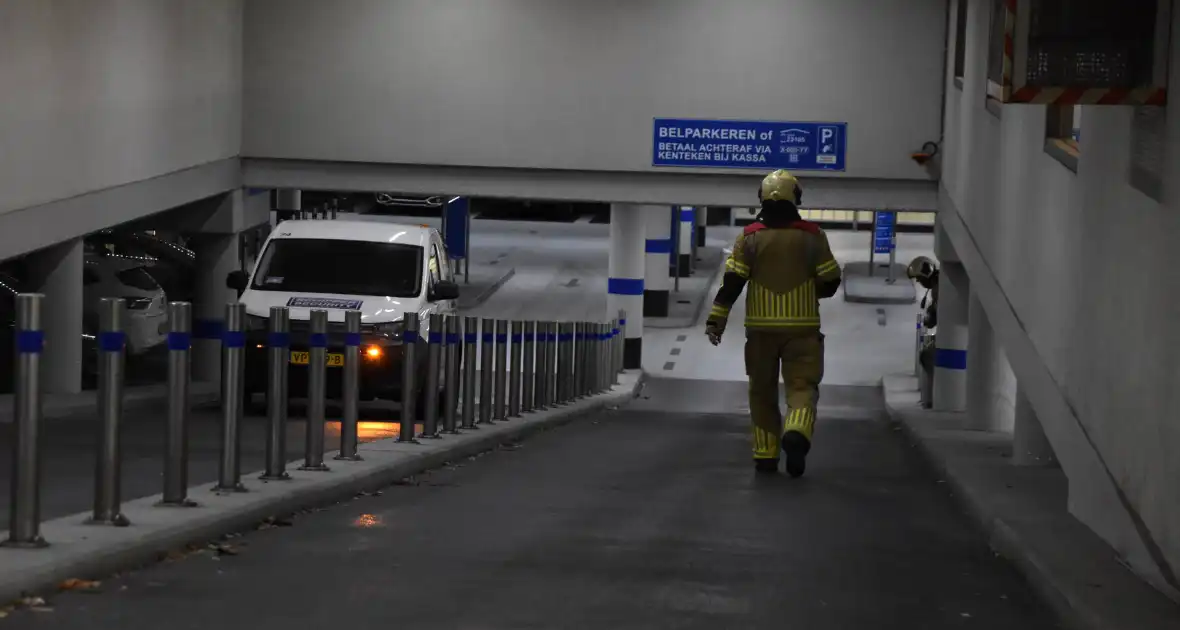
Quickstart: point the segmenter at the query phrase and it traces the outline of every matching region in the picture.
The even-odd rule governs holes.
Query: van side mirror
[[[239,295],[245,291],[248,285],[249,279],[248,274],[241,270],[236,270],[227,274],[226,284],[227,288],[233,289],[237,291]]]
[[[458,284],[448,281],[441,281],[434,285],[430,297],[431,301],[441,301],[458,299],[460,292]]]

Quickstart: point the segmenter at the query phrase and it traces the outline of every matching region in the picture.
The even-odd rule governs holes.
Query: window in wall
[[[1054,106],[1047,106],[1046,135],[1045,151],[1067,167],[1076,172],[1079,153],[1081,109],[1081,105],[1074,105]]]
[[[994,113],[998,113],[998,108],[1003,99],[1005,43],[1005,25],[1006,15],[1005,0],[991,0],[991,9],[987,64],[987,87],[988,109]]]
[[[1134,108],[1134,112],[1131,133],[1131,162],[1129,178],[1131,185],[1140,191],[1158,201],[1162,201],[1162,178],[1164,155],[1164,143],[1166,112],[1166,107],[1145,106]]]
[[[954,2],[955,11],[954,60],[954,76],[956,86],[961,88],[965,69],[966,32],[968,8],[968,0],[958,0]]]

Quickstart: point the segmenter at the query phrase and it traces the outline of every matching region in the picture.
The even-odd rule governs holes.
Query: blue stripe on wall
[[[670,238],[668,239],[647,239],[645,249],[646,253],[653,254],[669,254],[672,250],[672,242]]]
[[[935,352],[935,366],[946,369],[963,370],[967,368],[967,350],[958,350],[937,348]]]
[[[644,289],[644,279],[616,278],[610,278],[608,281],[608,294],[639,296],[643,295]]]

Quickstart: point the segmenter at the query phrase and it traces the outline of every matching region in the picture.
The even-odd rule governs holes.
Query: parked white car
[[[165,293],[142,262],[111,257],[95,257],[86,259],[84,268],[83,291],[86,311],[85,315],[96,327],[98,320],[99,299],[106,297],[125,298],[127,305],[126,320],[124,324],[128,354],[141,354],[166,341],[168,329],[167,312],[167,299]]]

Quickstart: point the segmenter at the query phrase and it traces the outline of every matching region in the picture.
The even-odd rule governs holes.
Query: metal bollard
[[[619,333],[616,340],[615,349],[616,373],[619,374],[625,372],[625,347],[627,319],[625,310],[619,309]]]
[[[589,388],[591,395],[596,394],[600,391],[602,366],[601,355],[603,344],[603,325],[600,323],[593,323],[592,326],[591,361],[590,384]]]
[[[458,315],[447,315],[444,319],[444,356],[445,360],[444,379],[443,433],[454,434],[458,433],[456,420],[459,391],[459,355],[460,345],[459,324],[460,320]]]
[[[591,396],[593,389],[594,355],[596,346],[595,335],[596,325],[592,322],[586,322],[584,325],[584,349],[582,365],[584,372],[581,385],[581,393],[583,397]]]
[[[465,317],[463,328],[464,349],[463,356],[463,396],[462,429],[476,429],[475,419],[477,382],[477,374],[476,370],[478,350],[478,319],[474,317]]]
[[[425,405],[423,412],[423,430],[422,437],[439,438],[439,422],[442,411],[439,402],[439,393],[442,383],[442,375],[444,355],[444,339],[445,335],[443,317],[440,313],[433,313],[428,316],[427,321],[428,326],[426,352],[427,352],[424,388],[425,394],[422,401]]]
[[[558,382],[557,367],[559,363],[561,326],[558,322],[548,322],[545,385],[546,395],[545,399],[547,408],[558,404],[557,384]]]
[[[523,331],[522,346],[523,362],[521,378],[522,384],[522,395],[521,410],[525,413],[533,412],[537,404],[536,399],[535,377],[536,365],[536,352],[537,348],[536,339],[538,323],[534,321],[523,322]]]
[[[403,355],[401,405],[398,442],[417,442],[415,437],[416,397],[416,380],[417,348],[419,336],[419,317],[417,313],[405,313],[403,320],[402,345]]]
[[[617,322],[613,320],[604,326],[605,331],[604,336],[605,340],[603,346],[603,372],[602,387],[603,391],[609,391],[613,384],[614,377],[612,373],[613,364],[612,359],[613,355],[612,350],[617,326]]]
[[[565,404],[570,402],[572,389],[572,376],[571,372],[573,363],[574,347],[573,348],[575,333],[574,324],[569,322],[561,322],[559,326],[559,333],[558,338],[559,350],[557,359],[556,378],[557,404]]]
[[[592,385],[594,342],[594,325],[591,321],[583,324],[583,356],[581,366],[583,373],[580,383],[580,393],[582,397],[590,396]]]
[[[173,507],[192,507],[198,505],[187,497],[188,485],[188,428],[191,409],[190,393],[191,377],[191,304],[187,302],[171,302],[168,306],[169,333],[167,337],[168,353],[168,413],[165,440],[165,451],[163,496],[158,505]]]
[[[504,320],[496,320],[495,377],[494,418],[498,421],[507,420],[507,389],[506,384],[507,368],[508,322]]]
[[[335,460],[350,461],[363,461],[358,454],[359,435],[358,431],[359,409],[359,386],[361,351],[361,312],[356,310],[345,311],[345,330],[342,384],[342,410],[340,448]]]
[[[243,411],[244,361],[244,335],[243,328],[245,309],[242,303],[229,303],[226,307],[225,327],[222,337],[222,373],[221,428],[219,462],[219,480],[213,490],[219,492],[246,492],[240,480],[240,442]]]
[[[485,318],[481,320],[480,382],[478,395],[479,405],[479,424],[492,424],[493,384],[494,330],[494,320]]]
[[[310,333],[308,343],[309,352],[307,385],[308,389],[308,396],[306,413],[305,462],[298,470],[322,472],[330,470],[324,462],[325,436],[327,353],[327,311],[322,309],[313,309],[310,313]]]
[[[602,323],[592,323],[592,341],[590,349],[591,351],[591,366],[589,390],[591,395],[597,394],[600,390],[602,366],[601,355],[603,343],[602,330]]]
[[[428,318],[427,351],[424,404],[423,437],[437,439],[441,437],[439,433],[439,401],[440,375],[442,367],[443,322],[441,313],[431,313]]]
[[[582,383],[585,373],[584,366],[585,332],[585,326],[584,322],[573,322],[573,331],[572,361],[571,378],[571,389],[569,398],[575,400],[582,397],[583,393]]]
[[[553,403],[560,406],[565,404],[566,386],[565,382],[568,375],[568,366],[565,361],[569,344],[572,339],[572,332],[567,339],[567,322],[556,322],[556,348],[553,366]]]
[[[523,354],[524,332],[524,324],[520,321],[512,321],[511,326],[511,342],[508,381],[508,417],[521,417],[521,397],[522,376],[521,371]]]
[[[538,341],[539,347],[537,384],[538,408],[547,409],[553,406],[554,400],[552,388],[554,371],[556,363],[554,357],[557,345],[557,331],[555,322],[545,322],[540,324],[540,328]]]
[[[40,534],[40,487],[42,444],[40,425],[42,413],[42,395],[40,379],[41,355],[44,343],[41,319],[44,294],[18,294],[16,301],[16,366],[14,389],[14,428],[8,538],[0,546],[18,548],[39,548],[49,545]]]
[[[272,306],[269,313],[267,346],[268,366],[266,399],[267,405],[267,424],[266,461],[264,474],[260,476],[260,480],[275,481],[287,480],[291,477],[286,471],[286,426],[288,419],[288,366],[290,358],[289,317],[289,309],[285,306]]]
[[[612,321],[611,337],[609,347],[610,378],[608,380],[609,385],[619,385],[619,379],[620,367],[617,360],[618,356],[617,349],[618,343],[621,335],[621,331],[618,318]]]
[[[596,389],[597,392],[602,392],[608,390],[609,372],[609,357],[608,350],[611,337],[610,332],[612,324],[608,323],[600,324],[600,329],[598,349],[598,368],[596,372],[598,379]]]
[[[586,350],[590,355],[586,361],[586,395],[593,395],[598,393],[598,367],[598,356],[599,348],[602,348],[602,325],[591,321],[588,325],[590,329],[590,342],[586,344]]]
[[[548,357],[551,345],[550,339],[552,332],[549,322],[537,322],[536,352],[534,382],[535,401],[534,410],[546,410],[551,404],[548,398],[548,375],[552,372]]]
[[[99,450],[96,462],[95,489],[93,514],[86,522],[90,524],[121,526],[129,526],[129,521],[121,512],[121,425],[123,405],[126,337],[123,331],[127,304],[123,298],[101,298],[99,314],[100,321],[97,341],[98,349],[98,376]]]

